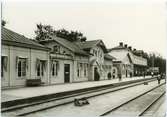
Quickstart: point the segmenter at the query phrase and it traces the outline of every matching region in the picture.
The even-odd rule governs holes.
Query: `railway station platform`
[[[133,80],[135,80],[151,78],[151,76],[146,76],[145,78],[141,77],[123,78],[122,79],[120,82],[119,79],[115,79],[99,81],[91,81],[85,82],[62,84],[57,84],[48,86],[30,87],[26,87],[14,89],[10,89],[2,90],[1,95],[1,104],[4,103],[12,101],[16,101],[30,98],[37,97],[45,95],[49,95],[64,92],[68,92],[77,90],[81,89],[94,87],[106,85],[117,83],[121,83],[126,82]]]

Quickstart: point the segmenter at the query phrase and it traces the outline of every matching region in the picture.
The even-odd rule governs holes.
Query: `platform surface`
[[[116,83],[120,82],[125,82],[128,81],[132,80],[143,79],[143,77],[133,77],[131,78],[123,78],[121,79],[123,80],[119,81],[119,79],[104,80],[100,81],[91,81],[75,83],[70,83],[58,84],[47,86],[31,87],[25,87],[21,88],[13,89],[2,90],[1,95],[1,102],[5,102],[14,100],[18,99],[22,99],[26,98],[39,96],[44,95],[57,93],[61,92],[77,90],[78,89],[82,89],[92,87],[104,85]],[[144,78],[151,78],[151,76],[147,76]]]

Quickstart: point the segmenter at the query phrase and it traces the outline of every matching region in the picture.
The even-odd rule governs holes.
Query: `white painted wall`
[[[59,62],[59,66],[58,75],[56,76],[52,76],[52,74],[51,69],[49,73],[50,75],[50,84],[55,84],[64,83],[64,65],[66,64],[70,64],[70,82],[73,82],[74,73],[73,70],[74,69],[73,65],[73,61],[71,60],[67,60],[57,59],[53,59],[56,60]]]
[[[76,82],[83,81],[88,81],[89,71],[89,58],[86,56],[80,56],[76,55],[75,57],[74,64],[74,80],[72,81]],[[88,67],[86,73],[87,71],[87,75],[85,77],[84,74],[84,69],[81,69],[79,65],[80,73],[79,77],[77,76],[78,64],[80,64],[80,63],[84,64],[88,64]]]
[[[45,60],[48,60],[49,56],[48,52],[40,50],[36,50],[32,49],[18,47],[3,45],[2,46],[2,55],[7,55],[8,57],[8,62],[7,73],[5,73],[5,76],[3,80],[2,81],[2,86],[24,86],[26,82],[25,83],[26,79],[35,78],[36,78],[37,74],[35,68],[36,64],[36,60],[37,58]],[[28,69],[26,69],[26,76],[24,77],[18,77],[18,75],[16,67],[16,56],[22,57],[24,58],[28,58]],[[46,70],[43,79],[43,80],[47,85],[48,81],[48,69],[47,69]],[[48,68],[49,63],[48,65],[47,63],[47,67]]]

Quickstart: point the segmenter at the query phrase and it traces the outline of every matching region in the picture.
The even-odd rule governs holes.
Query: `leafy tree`
[[[160,55],[156,55],[154,52],[153,54],[149,54],[149,56],[147,60],[148,62],[148,66],[151,67],[159,67],[159,72],[161,73],[165,73],[166,71],[166,59],[165,59],[161,56]]]
[[[49,36],[54,35],[55,35],[56,31],[51,27],[53,26],[47,25],[43,25],[40,23],[41,24],[37,24],[37,30],[35,32],[36,36],[36,40],[40,41],[41,40],[50,39],[51,37]]]
[[[69,41],[73,42],[75,41],[79,41],[83,42],[81,41],[86,41],[87,38],[84,36],[83,35],[81,32],[75,31],[69,31],[65,29],[54,30],[52,26],[48,25],[44,25],[40,23],[41,24],[37,24],[37,30],[35,32],[37,41],[38,40],[43,40],[52,38],[50,36],[56,35],[55,36],[63,38],[68,40]]]
[[[6,21],[4,20],[2,20],[1,23],[2,26],[5,26],[6,25]]]

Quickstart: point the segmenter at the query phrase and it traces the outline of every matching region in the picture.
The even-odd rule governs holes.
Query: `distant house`
[[[46,85],[62,83],[68,83],[86,81],[94,81],[110,79],[112,78],[113,68],[113,59],[115,59],[113,56],[109,55],[106,47],[102,40],[97,40],[81,42],[71,42],[65,39],[54,36],[51,36],[51,38],[38,42],[10,30],[2,27],[2,46],[1,65],[2,87],[8,87],[25,86],[28,79],[41,79],[42,84]]]
[[[27,38],[22,35],[21,35],[3,27],[2,28],[2,36],[1,40],[2,44],[1,63],[1,79],[2,87],[24,86],[25,86],[26,82],[26,79],[36,79],[40,78],[44,84],[48,84],[49,80],[48,82],[49,75],[48,73],[49,69],[48,64],[49,66],[49,53],[50,49],[40,44],[33,40]]]
[[[143,75],[147,68],[147,59],[146,59],[141,56],[139,56],[135,55],[133,51],[132,50],[131,46],[128,47],[126,43],[124,46],[122,42],[119,42],[121,43],[117,46],[108,50],[110,55],[111,55],[117,59],[117,61],[113,61],[114,66],[117,67],[118,71],[118,75],[119,74],[123,77],[129,77]]]

